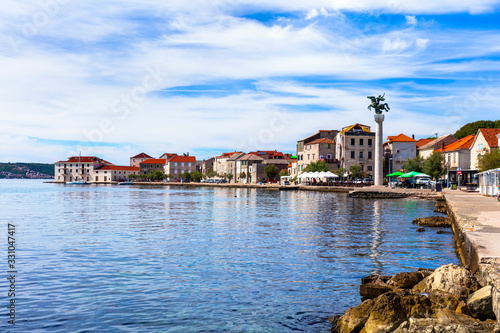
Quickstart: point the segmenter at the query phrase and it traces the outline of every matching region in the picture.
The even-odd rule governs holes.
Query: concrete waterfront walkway
[[[500,318],[500,203],[496,198],[483,196],[476,192],[469,192],[445,189],[443,193],[448,206],[448,210],[449,216],[453,218],[453,227],[457,244],[463,264],[469,266],[472,272],[476,273],[481,277],[483,284],[493,285],[493,307],[497,318]]]

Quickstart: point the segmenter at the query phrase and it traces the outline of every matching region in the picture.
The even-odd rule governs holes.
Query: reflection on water
[[[97,186],[74,187],[31,181],[0,181],[0,206],[5,222],[16,223],[17,232],[19,287],[18,328],[22,331],[82,332],[87,331],[162,331],[175,332],[220,330],[253,332],[326,331],[330,328],[327,318],[359,303],[358,287],[361,277],[374,273],[392,274],[400,271],[458,262],[454,254],[451,234],[417,233],[410,222],[414,218],[433,214],[433,202],[413,200],[362,200],[332,193],[263,191],[252,189],[236,189]],[[1,279],[0,290],[7,290],[7,282]],[[6,322],[0,322],[0,331],[8,329]]]

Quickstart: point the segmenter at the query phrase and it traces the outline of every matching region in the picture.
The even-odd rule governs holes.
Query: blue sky
[[[351,1],[299,0],[251,1],[99,1],[48,0],[26,3],[6,0],[0,16],[0,78],[3,88],[0,97],[0,161],[54,162],[76,154],[97,155],[118,164],[128,164],[128,157],[143,151],[155,157],[165,152],[190,152],[200,158],[207,158],[222,151],[272,149],[294,152],[296,141],[320,129],[338,129],[357,122],[374,126],[373,113],[367,110],[369,95],[385,94],[391,110],[386,116],[384,131],[385,135],[413,134],[417,137],[453,133],[465,123],[482,119],[500,119],[500,2],[487,0],[469,1],[440,0],[422,3],[369,0]]]

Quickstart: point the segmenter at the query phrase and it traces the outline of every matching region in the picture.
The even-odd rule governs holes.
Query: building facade
[[[140,169],[139,167],[129,166],[107,165],[95,170],[95,182],[104,183],[118,182],[127,181],[130,175],[138,175]]]
[[[95,182],[95,170],[107,165],[114,165],[114,164],[104,160],[95,156],[73,156],[68,158],[68,160],[55,162],[55,176],[54,178],[56,182],[68,182],[81,180],[91,182]]]
[[[488,152],[492,149],[499,149],[499,140],[496,136],[500,134],[500,128],[479,128],[471,147],[470,158],[471,156],[471,168],[477,170],[479,167],[479,156],[484,153]]]
[[[367,171],[371,175],[373,175],[374,166],[375,136],[375,132],[371,132],[369,126],[359,124],[355,124],[344,128],[337,134],[336,141],[336,157],[339,161],[340,167],[349,172],[351,166],[356,165],[360,165],[363,172]]]
[[[446,179],[451,182],[458,182],[457,170],[461,171],[460,179],[462,184],[472,183],[474,175],[478,172],[475,170],[471,169],[471,147],[476,134],[472,134],[437,150],[435,150],[443,154],[447,169]]]
[[[148,159],[139,163],[140,173],[141,174],[145,175],[151,172],[161,171],[164,172],[165,162],[166,164],[166,159]]]
[[[140,163],[148,159],[154,158],[152,157],[145,153],[141,153],[135,156],[131,157],[130,158],[130,166],[135,167],[140,167]]]
[[[172,176],[168,179],[173,181],[181,180],[181,175],[186,172],[192,172],[196,171],[196,156],[174,156],[167,160],[164,167],[164,173]]]
[[[401,133],[396,136],[389,136],[387,141],[384,143],[383,147],[385,166],[384,171],[384,175],[392,173],[398,171],[399,169],[403,169],[403,164],[409,159],[416,157],[417,151],[417,141],[413,138]]]
[[[336,153],[335,151],[336,147],[335,143],[336,137],[339,131],[337,130],[321,130],[301,140],[297,141],[297,170],[298,174],[301,174],[306,166],[312,162],[316,162],[322,159],[324,159],[329,165],[332,164],[332,169],[338,168],[338,159],[335,157]]]
[[[441,148],[443,145],[447,146],[459,140],[452,135],[450,133],[449,135],[445,135],[437,138],[438,139],[433,139],[429,142],[417,148],[418,153],[423,159],[427,159],[431,156],[433,152]]]

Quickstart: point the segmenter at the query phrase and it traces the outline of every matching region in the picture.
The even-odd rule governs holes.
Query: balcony
[[[326,162],[328,164],[335,164],[339,163],[339,160],[338,159],[326,158],[322,158],[321,160]]]

